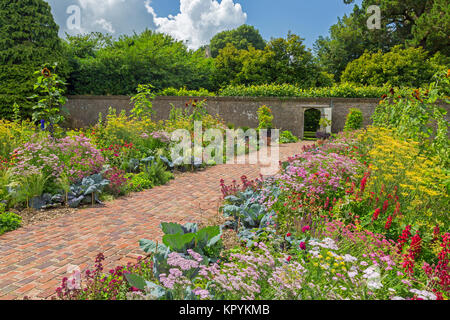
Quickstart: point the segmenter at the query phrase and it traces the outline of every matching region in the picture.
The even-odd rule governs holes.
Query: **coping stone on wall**
[[[257,121],[256,112],[259,106],[265,104],[271,106],[274,116],[274,125],[285,130],[289,130],[299,137],[303,135],[303,111],[308,108],[332,108],[332,132],[336,133],[343,130],[348,110],[353,107],[361,109],[364,119],[364,125],[371,125],[371,116],[380,100],[376,98],[336,98],[326,97],[322,98],[276,97],[201,97],[157,96],[153,101],[153,107],[155,112],[154,119],[159,120],[168,119],[171,103],[178,107],[183,107],[187,101],[196,99],[200,101],[206,99],[208,103],[207,108],[211,114],[218,114],[226,122],[232,123],[237,126],[257,127]],[[96,123],[100,112],[105,116],[110,106],[114,108],[119,112],[122,110],[131,111],[130,96],[68,96],[68,101],[65,107],[69,111],[68,126],[72,128],[86,127]],[[449,111],[449,105],[443,105]],[[450,118],[450,111],[445,118]]]

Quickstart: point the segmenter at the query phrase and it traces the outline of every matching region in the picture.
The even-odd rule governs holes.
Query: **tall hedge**
[[[63,58],[61,42],[58,36],[59,28],[53,18],[49,4],[43,0],[0,0],[0,118],[10,118],[12,114],[12,106],[16,101],[20,106],[22,115],[30,116],[32,103],[26,98],[32,95],[35,81],[33,73],[45,63],[62,62]]]
[[[92,55],[79,57],[77,46],[84,44],[80,40],[76,43],[71,38],[69,43],[73,71],[69,80],[69,94],[78,95],[88,94],[99,95],[125,95],[134,94],[138,85],[151,83],[157,91],[170,87],[185,87],[189,89],[196,89],[201,87],[211,89],[210,73],[212,60],[205,58],[205,53],[200,50],[195,52],[188,50],[185,44],[167,35],[148,30],[132,36],[122,36],[116,41],[102,46],[94,51]]]

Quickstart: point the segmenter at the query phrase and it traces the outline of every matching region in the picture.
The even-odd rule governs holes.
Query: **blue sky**
[[[272,37],[285,37],[289,30],[303,37],[307,46],[311,48],[317,38],[321,35],[326,36],[331,25],[337,23],[337,18],[349,13],[353,10],[353,5],[345,5],[342,0],[46,0],[50,3],[56,21],[61,27],[61,36],[66,32],[73,34],[94,31],[109,32],[116,36],[122,34],[129,34],[134,31],[140,32],[146,28],[168,33],[180,40],[186,41],[189,46],[194,49],[208,42],[213,35],[220,31],[234,28],[244,23],[252,25],[259,29],[263,37],[268,41]],[[80,9],[81,24],[78,29],[73,27],[69,30],[66,21],[70,15],[66,11],[70,5],[77,5]],[[356,1],[359,5],[362,0]]]

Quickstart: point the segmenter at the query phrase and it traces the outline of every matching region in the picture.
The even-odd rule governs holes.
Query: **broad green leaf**
[[[181,225],[176,223],[170,223],[162,222],[160,225],[160,226],[162,230],[165,234],[176,234],[180,233],[181,234],[185,234]]]
[[[195,235],[191,233],[187,234],[181,234],[177,233],[179,234],[166,234],[163,238],[163,243],[173,251],[180,252],[184,252],[191,247],[192,247]]]
[[[125,274],[125,276],[129,284],[134,287],[142,291],[145,291],[145,289],[147,286],[147,281],[140,276],[135,274]]]
[[[154,253],[157,251],[158,253],[162,253],[166,251],[168,249],[167,248],[164,244],[160,243],[157,245],[155,241],[144,239],[140,239],[139,242],[140,247],[144,252],[149,253]]]
[[[201,249],[205,246],[207,246],[210,241],[218,235],[220,240],[221,231],[219,226],[209,226],[211,227],[207,227],[200,230],[195,234],[195,238],[198,246],[201,246],[200,250]]]

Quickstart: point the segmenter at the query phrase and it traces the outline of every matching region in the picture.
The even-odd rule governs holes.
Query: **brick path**
[[[26,296],[36,299],[46,299],[53,295],[62,278],[67,274],[68,265],[79,266],[82,271],[93,265],[96,254],[103,252],[106,258],[106,266],[112,267],[134,261],[141,252],[138,245],[138,239],[145,238],[160,241],[162,233],[158,226],[162,222],[200,222],[217,213],[221,202],[220,179],[230,182],[234,179],[238,180],[243,174],[253,179],[260,175],[260,165],[219,165],[200,172],[183,174],[168,184],[145,191],[108,203],[103,207],[78,210],[75,214],[28,226],[0,236],[0,300],[20,299]],[[280,161],[301,151],[301,148],[305,143],[280,145]]]

